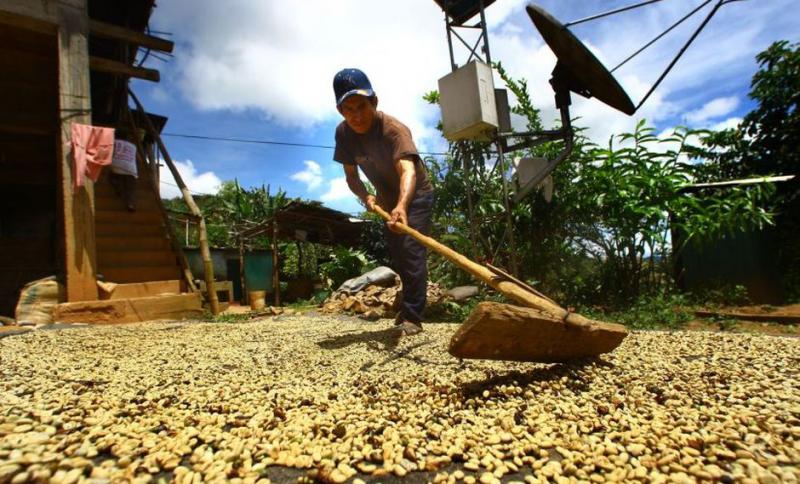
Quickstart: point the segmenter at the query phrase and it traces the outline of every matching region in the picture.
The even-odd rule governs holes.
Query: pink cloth
[[[115,132],[113,128],[105,128],[73,123],[71,128],[73,161],[74,170],[73,189],[84,185],[84,177],[88,176],[92,181],[97,181],[104,165],[109,165],[112,160]]]

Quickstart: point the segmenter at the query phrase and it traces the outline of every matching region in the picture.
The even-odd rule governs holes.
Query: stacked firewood
[[[393,286],[385,287],[377,285],[370,285],[359,291],[351,294],[345,291],[337,291],[331,294],[327,300],[322,303],[322,311],[329,313],[352,313],[360,315],[366,319],[392,318],[396,315],[402,300],[402,287],[399,283]],[[434,306],[442,302],[447,295],[438,284],[429,281],[427,288],[427,306]]]

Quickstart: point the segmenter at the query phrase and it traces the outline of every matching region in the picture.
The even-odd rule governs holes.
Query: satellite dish
[[[613,76],[603,65],[571,31],[539,6],[531,4],[526,7],[527,12],[533,23],[558,60],[550,82],[558,95],[559,89],[566,89],[588,98],[594,97],[611,107],[629,115],[633,114],[636,109],[628,96]]]

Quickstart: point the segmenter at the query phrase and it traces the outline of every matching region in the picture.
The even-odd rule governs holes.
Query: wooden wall
[[[69,154],[71,122],[90,124],[91,120],[88,50],[88,20],[86,0],[1,0],[0,12],[0,314],[10,315],[20,285],[44,275],[57,274],[65,282],[67,301],[97,300],[96,275],[96,252],[94,238],[94,194],[92,184],[73,193],[71,161]]]
[[[59,269],[57,221],[58,197],[58,185],[57,142],[59,138],[58,121],[58,71],[56,35],[4,25],[0,30],[0,315],[12,316],[19,287],[32,280],[57,273]]]

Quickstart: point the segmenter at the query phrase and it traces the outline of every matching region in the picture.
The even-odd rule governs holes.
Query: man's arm
[[[397,231],[393,226],[398,222],[408,225],[407,215],[407,211],[413,195],[416,184],[416,171],[414,162],[407,159],[400,159],[395,162],[395,167],[400,179],[399,195],[397,204],[391,212],[391,219],[389,222],[389,228],[397,233]]]
[[[351,165],[345,164],[343,165],[346,177],[346,181],[349,188],[360,200],[368,210],[372,211],[375,203],[375,197],[367,192],[366,187],[360,178],[358,173],[358,169],[357,165]]]

